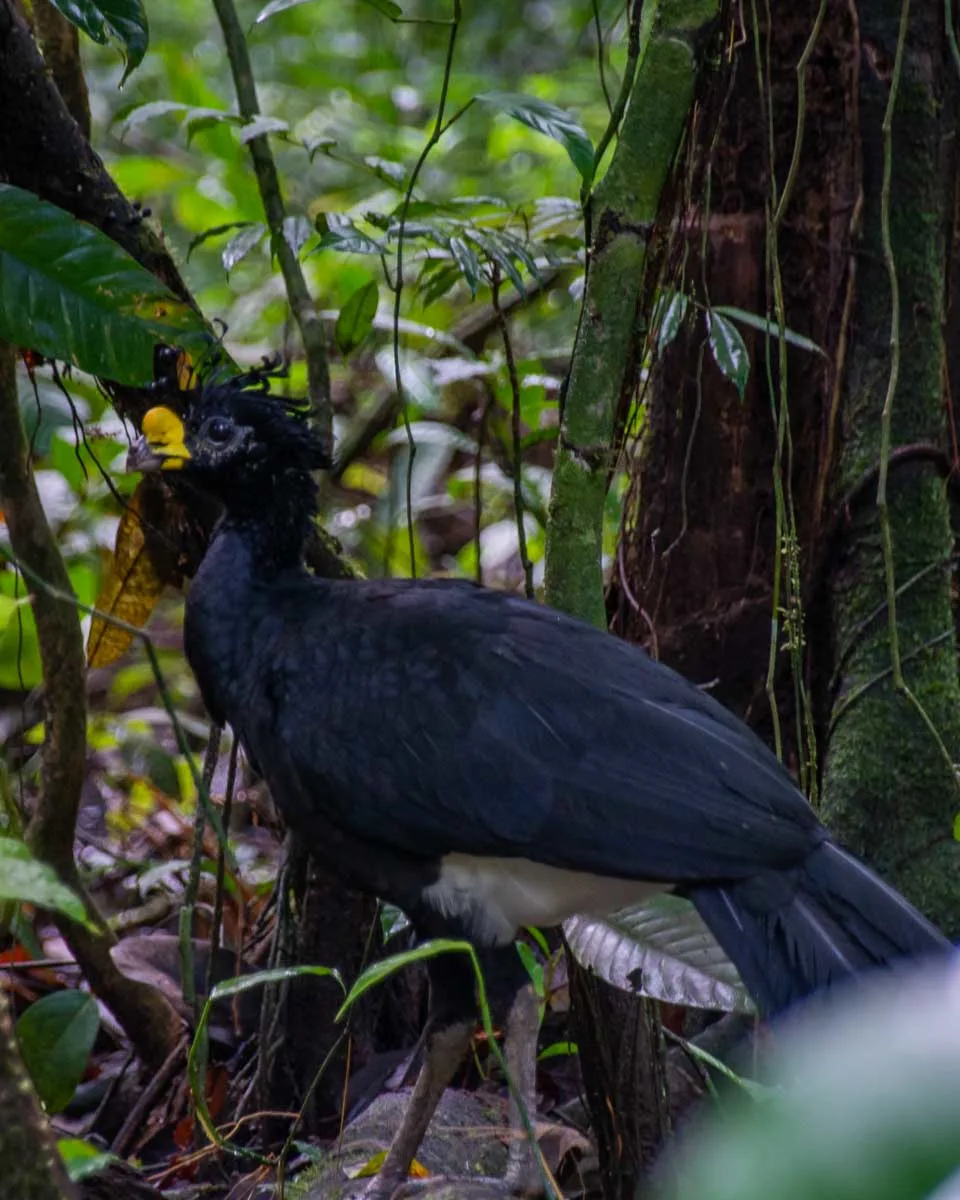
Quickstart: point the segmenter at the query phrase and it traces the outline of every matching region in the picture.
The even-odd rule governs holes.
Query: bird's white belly
[[[576,914],[605,915],[658,893],[671,890],[668,884],[605,877],[555,867],[521,858],[487,858],[453,853],[442,858],[440,878],[425,891],[426,900],[444,916],[463,920],[472,936],[483,942],[501,945],[509,943],[522,925],[553,926]]]

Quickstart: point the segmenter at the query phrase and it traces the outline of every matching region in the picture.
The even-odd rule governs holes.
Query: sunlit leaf
[[[449,243],[450,251],[473,296],[475,297],[480,279],[480,264],[477,254],[469,244],[461,238],[455,236],[450,238]]]
[[[714,359],[722,374],[735,385],[742,401],[749,376],[750,366],[748,352],[742,337],[732,321],[715,310],[711,310],[706,313],[708,341]]]
[[[82,1139],[76,1138],[62,1138],[57,1141],[57,1147],[71,1181],[79,1182],[102,1171],[117,1160],[116,1156]]]
[[[261,115],[243,125],[240,132],[240,139],[243,144],[247,144],[255,138],[269,134],[279,134],[289,132],[289,123],[281,119],[265,115]]]
[[[33,349],[53,359],[69,362],[96,376],[136,386],[148,385],[153,379],[153,352],[156,342],[183,345],[202,357],[210,338],[198,313],[175,296],[110,238],[29,192],[0,183],[0,337],[13,344]]]
[[[659,299],[653,323],[657,329],[657,350],[660,355],[674,340],[683,324],[689,305],[689,297],[684,293],[676,291],[662,293]]]
[[[313,235],[314,229],[312,224],[305,216],[299,214],[286,217],[283,222],[283,238],[294,254],[298,254],[308,239]]]
[[[363,341],[371,331],[378,304],[378,286],[375,280],[370,280],[355,290],[342,307],[335,326],[335,337],[336,343],[342,354],[346,355]]]
[[[144,57],[148,43],[148,29],[146,13],[140,0],[52,0],[53,5],[70,21],[97,43],[104,44],[113,41],[120,44],[126,64],[122,81],[137,67]]]
[[[563,146],[582,179],[587,183],[592,180],[595,154],[593,144],[581,125],[565,111],[550,103],[535,97],[514,93],[489,92],[478,96],[477,100],[510,116],[536,131],[544,134]]]
[[[232,238],[224,248],[221,254],[221,261],[225,270],[229,272],[251,252],[263,239],[267,231],[265,226],[259,223],[255,223],[243,229]]]
[[[378,1175],[387,1156],[387,1150],[376,1152],[368,1159],[364,1163],[346,1170],[345,1175],[350,1179],[370,1178]],[[408,1178],[423,1179],[430,1177],[430,1171],[415,1158],[411,1161],[408,1171]]]
[[[782,330],[777,322],[735,306],[717,305],[712,308],[713,312],[730,317],[734,320],[765,333],[774,338],[779,338],[782,332],[786,342],[797,347],[826,357],[825,351],[813,340],[788,328]]]
[[[42,908],[61,912],[81,924],[88,924],[84,906],[77,894],[63,883],[52,867],[37,860],[23,842],[10,838],[0,838],[0,900],[30,903]]]
[[[114,555],[95,607],[99,612],[141,629],[149,618],[163,589],[163,583],[146,547],[142,518],[142,490],[144,486],[141,481],[122,516],[117,532]],[[97,615],[92,618],[87,645],[88,664],[92,667],[106,667],[118,660],[127,650],[133,639],[133,633]]]
[[[39,1096],[49,1114],[61,1111],[71,1099],[84,1073],[99,1028],[99,1015],[96,1001],[87,993],[76,990],[65,990],[50,994],[31,1004],[18,1019],[16,1029],[22,1058]]]
[[[665,893],[603,918],[577,916],[564,923],[564,934],[576,959],[616,987],[675,1004],[722,1011],[752,1011],[752,1004],[735,968],[689,901]]]
[[[234,221],[215,226],[202,231],[191,240],[187,249],[187,258],[189,259],[194,250],[207,241],[238,229],[248,228],[255,223],[248,221]]]

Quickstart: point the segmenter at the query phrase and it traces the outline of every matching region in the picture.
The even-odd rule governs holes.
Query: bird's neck
[[[308,472],[288,471],[268,482],[246,491],[238,488],[237,493],[226,498],[226,513],[219,527],[217,536],[240,540],[249,549],[251,566],[258,577],[264,580],[301,565],[304,545],[309,532],[316,505],[317,488]]]

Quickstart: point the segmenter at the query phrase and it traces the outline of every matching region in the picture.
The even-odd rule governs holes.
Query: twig
[[[438,143],[449,124],[444,125],[444,116],[451,77],[454,52],[462,14],[462,0],[453,0],[453,16],[451,21],[440,94],[434,126],[412,170],[402,203],[397,242],[396,286],[394,294],[393,329],[393,356],[396,392],[400,402],[408,449],[405,491],[411,577],[416,577],[417,571],[412,502],[412,483],[416,446],[409,417],[407,401],[401,375],[399,341],[400,310],[403,285],[403,256],[406,219],[417,180],[429,154]],[[451,120],[456,119],[465,110],[460,110]],[[226,0],[215,0],[217,4]]]
[[[525,511],[522,490],[522,456],[520,410],[521,406],[520,387],[509,329],[499,303],[500,278],[498,266],[494,263],[491,286],[492,300],[504,346],[506,364],[512,399],[513,483],[514,501],[519,553],[524,576],[526,597],[534,600],[533,571],[527,548],[524,520]]]
[[[250,139],[249,150],[267,223],[270,230],[272,251],[277,257],[289,301],[302,338],[306,361],[309,397],[318,427],[332,443],[332,411],[330,403],[330,383],[324,329],[308,287],[297,254],[287,240],[284,227],[287,216],[274,157],[266,133]],[[222,30],[241,117],[246,124],[255,120],[261,112],[246,39],[232,0],[212,0]]]
[[[604,48],[604,38],[598,0],[592,0],[592,9],[597,41],[598,68],[601,87],[610,114],[613,107],[606,79]]]
[[[640,52],[640,30],[642,7],[640,0],[634,0],[628,32],[628,53],[620,89],[615,103],[611,111],[608,123],[598,142],[594,156],[593,175],[598,170],[608,146],[620,127],[633,86]],[[589,185],[585,180],[581,193],[581,203],[586,206]]]
[[[198,894],[202,866],[206,820],[205,808],[198,798],[195,816],[192,852],[186,887],[179,915],[179,948],[182,994],[185,1005],[192,1012],[195,1024],[200,1018],[194,968],[193,939],[193,919]],[[212,782],[216,767],[223,730],[222,725],[214,723],[211,728],[204,760],[202,778],[207,794],[211,795]]]
[[[114,1138],[110,1148],[112,1153],[123,1158],[141,1123],[158,1097],[180,1066],[185,1057],[187,1046],[187,1037],[181,1037],[161,1066],[152,1076]]]

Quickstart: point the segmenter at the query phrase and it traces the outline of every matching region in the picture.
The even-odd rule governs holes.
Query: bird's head
[[[254,502],[257,495],[295,474],[303,475],[331,464],[325,440],[309,425],[304,412],[265,392],[262,375],[256,373],[178,393],[178,411],[165,405],[150,408],[142,420],[142,435],[131,447],[127,461],[128,470],[172,472],[221,498],[229,508],[244,498]]]

